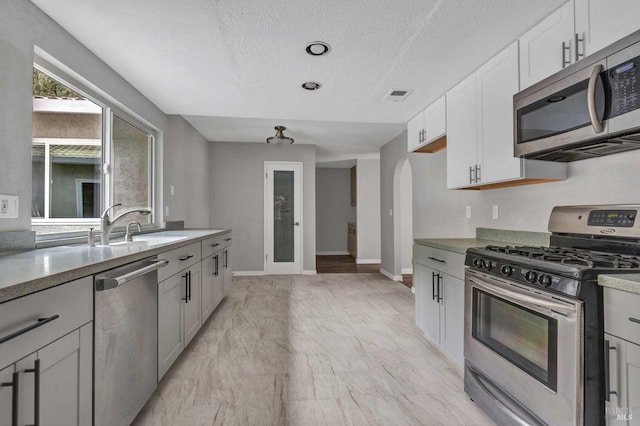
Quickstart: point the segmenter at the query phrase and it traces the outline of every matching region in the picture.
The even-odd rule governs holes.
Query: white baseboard
[[[377,264],[381,263],[381,259],[364,259],[358,258],[355,260],[356,264]]]
[[[401,270],[401,274],[413,274],[413,268],[402,268]]]
[[[322,256],[323,255],[349,255],[349,252],[347,251],[323,251],[319,252],[316,252],[316,255]]]
[[[394,281],[402,281],[402,276],[395,276],[387,271],[381,268],[380,271],[381,274]]]
[[[265,275],[265,271],[233,271],[233,276],[263,276]]]
[[[302,273],[302,275],[317,275],[317,270],[303,270]]]

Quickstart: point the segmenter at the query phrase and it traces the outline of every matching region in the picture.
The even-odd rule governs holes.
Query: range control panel
[[[589,213],[587,224],[588,226],[625,227],[633,227],[634,225],[637,214],[637,210],[594,210]]]

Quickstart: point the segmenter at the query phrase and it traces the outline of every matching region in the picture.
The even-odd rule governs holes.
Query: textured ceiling
[[[400,133],[408,120],[485,61],[566,0],[275,0],[269,1],[247,0],[31,0],[166,113],[182,115],[210,141],[264,141],[278,124],[286,125],[297,143],[314,143],[330,155],[337,146],[340,156],[351,147],[355,153],[372,152]],[[320,39],[332,45],[331,53],[322,57],[311,57],[304,52],[306,43]],[[384,97],[391,88],[414,89],[404,102],[383,101]],[[299,86],[306,81],[319,81],[324,86],[318,91],[305,91]]]

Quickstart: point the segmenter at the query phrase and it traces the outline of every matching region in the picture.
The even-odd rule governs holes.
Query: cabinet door
[[[447,188],[458,188],[468,186],[472,183],[474,173],[473,169],[477,164],[476,144],[477,140],[477,124],[476,83],[475,74],[473,74],[446,93],[446,104],[447,152]]]
[[[214,285],[215,261],[214,256],[210,256],[203,260],[201,264],[202,269],[201,278],[201,308],[202,322],[204,323],[213,311],[217,302],[217,295],[215,294]]]
[[[182,313],[184,302],[183,298],[186,294],[186,285],[184,273],[180,273],[170,277],[159,284],[158,299],[158,378],[159,381],[165,373],[177,358],[181,352],[184,346],[184,331]]]
[[[481,167],[479,179],[480,183],[492,183],[521,177],[521,159],[514,158],[513,149],[514,128],[513,117],[513,95],[518,92],[518,46],[515,42],[493,58],[477,71],[480,105],[478,112],[481,117],[480,123]]]
[[[408,151],[411,152],[413,151],[421,145],[423,141],[424,119],[424,112],[421,112],[407,123],[407,131]]]
[[[443,277],[441,291],[444,293],[442,302],[441,331],[441,343],[446,353],[462,368],[464,364],[463,344],[464,342],[464,281],[460,279],[447,275],[441,274]]]
[[[0,386],[0,426],[11,426],[12,422],[12,412],[13,390],[13,386]],[[7,384],[13,382],[13,375],[15,368],[13,364],[0,371],[0,384]]]
[[[222,268],[223,273],[224,291],[224,295],[228,294],[229,289],[232,283],[232,249],[229,245],[222,253],[222,259],[223,263]]]
[[[555,73],[571,63],[574,57],[572,49],[574,45],[574,15],[573,2],[568,2],[520,37],[519,41],[520,63],[520,86],[521,90]],[[563,48],[563,42],[566,49]]]
[[[433,103],[425,110],[424,115],[425,143],[428,143],[445,135],[446,133],[446,96],[443,96]]]
[[[579,52],[590,55],[633,32],[640,29],[640,3],[636,0],[575,0],[575,22],[576,32],[579,36],[584,38],[584,42],[579,44]]]
[[[34,354],[19,361],[16,365],[17,370],[21,372],[20,395],[20,424],[36,424],[35,416],[48,425],[73,426],[90,425],[92,421],[92,346],[92,324],[90,323],[40,349]],[[39,381],[38,397],[36,398],[36,381]]]
[[[640,346],[626,341],[626,361],[627,403],[627,407],[633,409],[632,416],[629,420],[629,426],[640,426]]]
[[[200,328],[202,323],[200,311],[201,307],[200,297],[201,291],[201,269],[200,265],[197,265],[189,269],[188,283],[189,295],[187,303],[184,304],[184,319],[185,331],[184,329],[185,340],[184,345],[186,346],[196,334]]]
[[[437,297],[437,287],[438,283],[437,276],[437,271],[420,264],[416,264],[416,270],[419,270],[418,274],[420,290],[416,290],[417,316],[417,326],[424,332],[426,336],[436,344],[440,344],[440,307]]]

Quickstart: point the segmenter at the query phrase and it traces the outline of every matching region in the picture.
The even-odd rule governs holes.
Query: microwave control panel
[[[589,214],[587,222],[588,226],[625,227],[633,227],[634,225],[637,214],[637,210],[592,210]]]
[[[612,97],[610,117],[615,117],[640,108],[640,68],[640,56],[630,60],[608,70],[608,78],[612,93]]]

